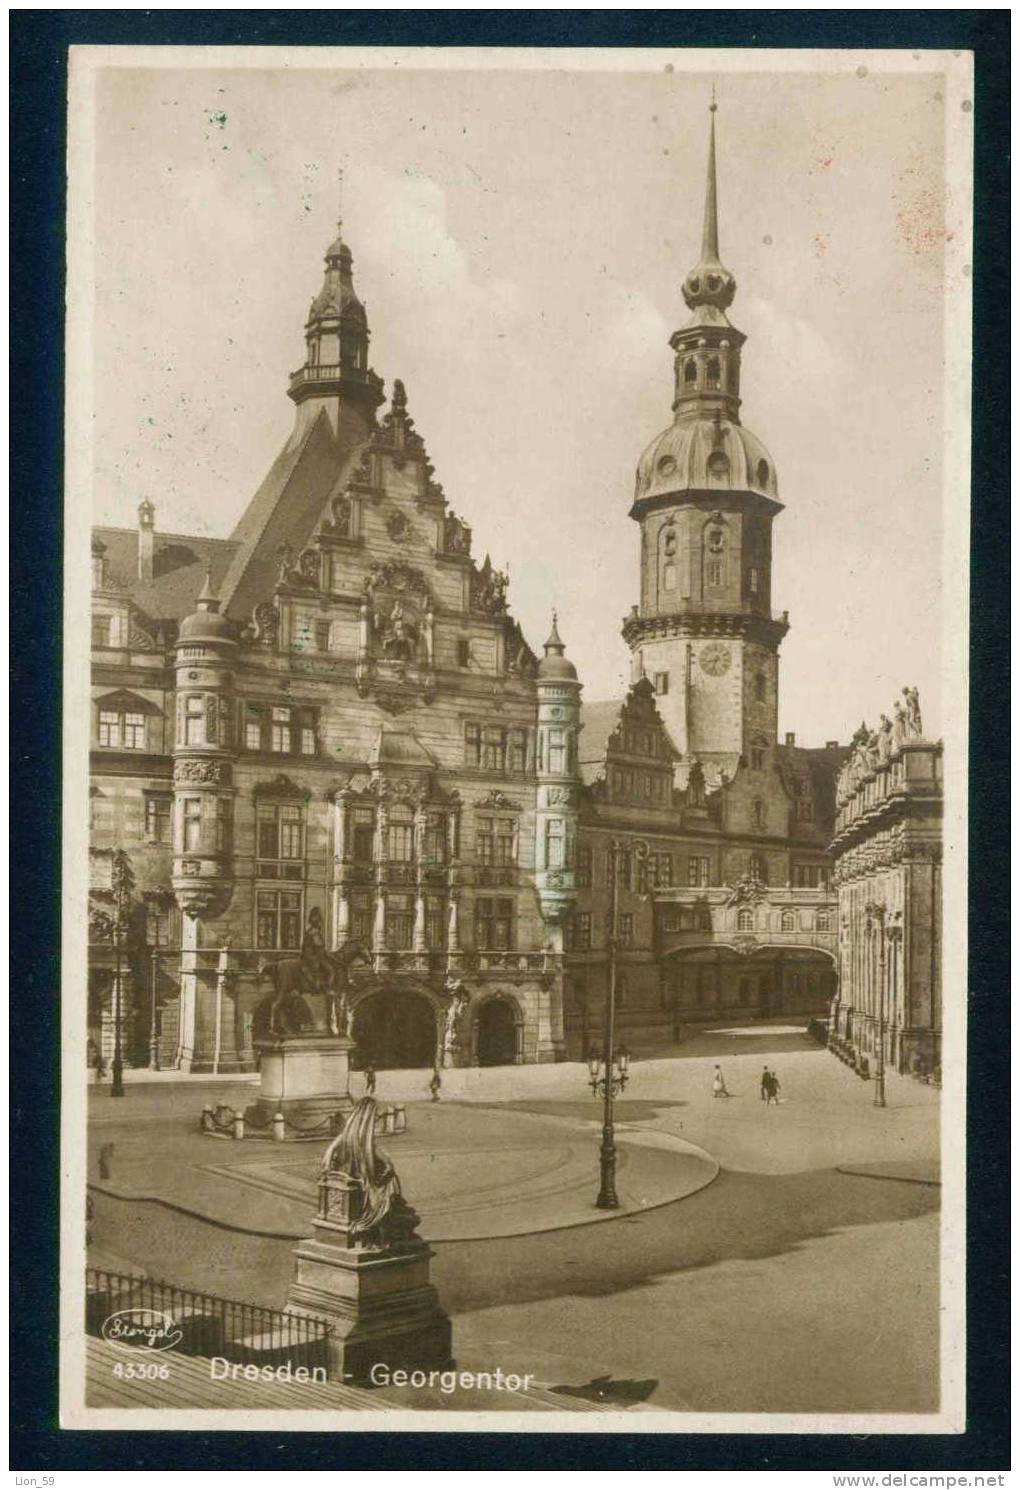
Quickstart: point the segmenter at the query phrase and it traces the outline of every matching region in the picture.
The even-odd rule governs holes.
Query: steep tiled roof
[[[308,544],[315,524],[344,469],[351,463],[353,451],[343,449],[335,438],[327,415],[323,412],[299,438],[288,441],[246,509],[231,536],[237,548],[220,592],[223,609],[237,620],[247,620],[257,602],[270,599],[275,585],[278,566],[277,550],[286,543],[296,553]]]
[[[581,712],[582,728],[579,741],[579,765],[583,779],[590,785],[604,763],[609,739],[618,726],[623,699],[582,703]]]
[[[210,569],[214,588],[221,583],[236,549],[232,540],[157,532],[155,536],[152,583],[144,582],[138,578],[138,529],[99,527],[92,534],[104,544],[106,575],[116,588],[153,620],[179,620],[191,613]]]

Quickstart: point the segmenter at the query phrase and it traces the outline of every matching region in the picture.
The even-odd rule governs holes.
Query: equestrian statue
[[[335,952],[327,952],[321,911],[312,908],[299,956],[263,963],[258,970],[258,980],[268,979],[274,989],[256,1005],[253,1014],[253,1037],[259,1041],[287,1035],[319,1031],[350,1037],[353,1011],[350,1002],[351,979],[350,970],[354,963],[371,964],[370,954],[360,941],[350,941]],[[317,1021],[307,1000],[320,997],[324,1000],[324,1017]]]

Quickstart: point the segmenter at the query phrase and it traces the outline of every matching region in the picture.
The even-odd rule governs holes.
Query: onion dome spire
[[[558,632],[557,613],[553,609],[550,635],[544,644],[544,656],[538,665],[538,679],[553,679],[576,680],[576,669],[565,655],[566,648]]]
[[[711,306],[723,311],[732,303],[736,290],[736,282],[730,271],[723,266],[719,256],[718,208],[716,158],[715,115],[717,110],[713,89],[713,98],[710,107],[710,129],[701,255],[697,264],[688,274],[681,289],[686,304],[693,310],[703,306]]]

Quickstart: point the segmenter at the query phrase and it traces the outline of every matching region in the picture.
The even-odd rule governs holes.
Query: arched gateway
[[[475,1020],[475,1064],[483,1067],[516,1064],[522,1060],[523,1020],[518,1006],[504,995],[486,999],[479,1008]]]
[[[437,1047],[437,1023],[433,1005],[424,994],[411,989],[385,987],[366,994],[354,1007],[352,1035],[356,1045],[352,1063],[361,1070],[371,1063],[377,1070],[416,1068],[430,1068],[435,1064]]]

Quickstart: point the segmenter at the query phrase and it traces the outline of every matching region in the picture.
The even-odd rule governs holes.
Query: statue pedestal
[[[295,1247],[296,1275],[288,1296],[285,1313],[323,1319],[333,1328],[329,1340],[330,1378],[372,1386],[371,1367],[384,1364],[388,1369],[445,1369],[451,1367],[452,1324],[440,1306],[436,1289],[428,1282],[431,1248],[412,1232],[381,1249],[368,1246],[350,1230],[350,1218],[358,1211],[360,1193],[349,1183],[330,1176],[327,1200],[313,1224],[314,1236]],[[328,1189],[320,1183],[320,1198]]]
[[[353,1104],[349,1094],[349,1058],[355,1042],[323,1031],[284,1036],[256,1043],[261,1059],[259,1096],[246,1112],[246,1119],[254,1129],[263,1129],[281,1112],[286,1122],[301,1128],[314,1128],[336,1112],[347,1113]],[[301,1135],[287,1132],[286,1137],[297,1137]]]

